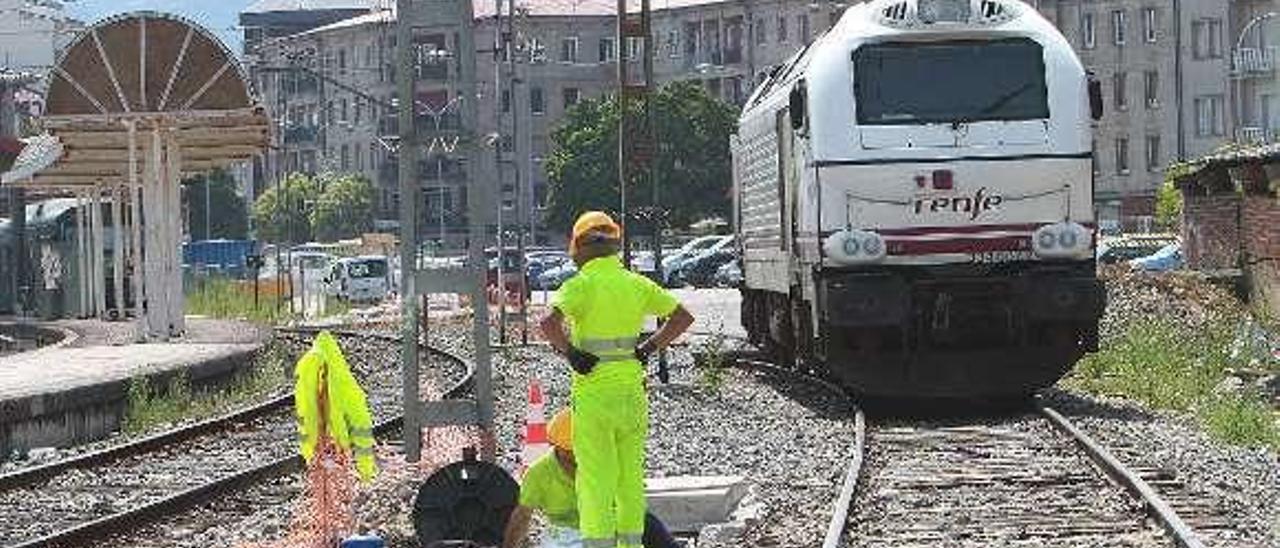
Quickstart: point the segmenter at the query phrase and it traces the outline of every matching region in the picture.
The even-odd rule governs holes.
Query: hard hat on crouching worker
[[[568,246],[568,251],[571,256],[576,254],[579,247],[588,243],[593,239],[600,241],[612,241],[616,242],[621,239],[622,231],[620,226],[606,213],[598,211],[590,211],[580,215],[574,225]]]
[[[373,452],[374,439],[372,429],[372,419],[365,394],[356,381],[335,338],[327,331],[322,331],[296,365],[295,403],[299,422],[299,449],[306,462],[312,461],[322,436],[330,437],[338,447],[353,452],[357,471],[362,481],[370,481],[378,471]]]
[[[572,416],[571,409],[566,407],[560,410],[552,419],[548,425],[548,441],[555,447],[565,451],[573,451],[572,434]]]

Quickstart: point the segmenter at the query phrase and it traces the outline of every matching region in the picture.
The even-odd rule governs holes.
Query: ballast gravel
[[[1280,454],[1266,449],[1235,446],[1211,439],[1188,418],[1171,413],[1156,413],[1122,400],[1105,399],[1079,393],[1054,390],[1045,395],[1046,401],[1107,448],[1129,468],[1158,471],[1162,481],[1153,486],[1198,534],[1207,546],[1225,548],[1280,548]]]

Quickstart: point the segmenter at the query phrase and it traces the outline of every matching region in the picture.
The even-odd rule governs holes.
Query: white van
[[[330,294],[343,301],[376,302],[385,298],[389,291],[389,262],[385,256],[362,256],[351,258],[344,258],[335,262],[325,280]]]

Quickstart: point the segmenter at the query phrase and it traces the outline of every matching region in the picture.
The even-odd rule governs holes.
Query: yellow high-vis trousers
[[[648,414],[647,399],[642,383],[633,381],[581,387],[573,395],[573,441],[576,464],[576,485],[580,526],[584,548],[640,547],[645,520],[646,506],[644,487],[645,445],[648,432]]]

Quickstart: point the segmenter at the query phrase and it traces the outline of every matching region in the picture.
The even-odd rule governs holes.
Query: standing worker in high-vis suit
[[[646,511],[644,488],[644,447],[648,432],[648,410],[643,363],[649,355],[667,346],[692,324],[693,318],[669,292],[647,278],[626,269],[618,255],[622,229],[603,212],[587,212],[576,220],[569,243],[569,252],[580,271],[561,286],[552,304],[553,310],[540,324],[544,334],[553,347],[567,358],[573,368],[571,398],[575,424],[572,437],[577,464],[576,485],[583,548],[641,546]],[[669,318],[653,336],[642,342],[638,338],[648,315]],[[565,331],[566,318],[571,326],[571,338]]]

